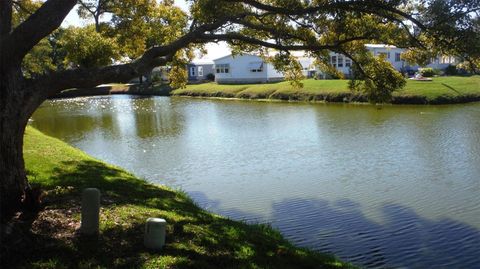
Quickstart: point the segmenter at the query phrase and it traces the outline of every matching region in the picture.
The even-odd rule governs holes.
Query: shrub
[[[435,72],[433,68],[421,68],[420,70],[419,68],[419,73],[424,77],[433,77],[435,74]]]
[[[215,79],[215,75],[211,73],[210,73],[206,75],[206,79],[210,81],[214,81]]]
[[[161,82],[162,78],[161,80],[161,75],[157,73],[156,73],[152,75],[151,79],[152,83],[157,83]]]
[[[456,66],[452,65],[449,65],[445,70],[445,75],[454,76],[452,75],[457,75],[458,73]]]

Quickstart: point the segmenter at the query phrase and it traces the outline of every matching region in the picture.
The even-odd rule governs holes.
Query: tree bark
[[[13,214],[21,209],[21,204],[25,189],[27,186],[27,182],[23,157],[23,141],[24,131],[30,115],[26,112],[28,106],[25,102],[25,91],[19,91],[23,84],[23,80],[20,72],[9,72],[7,73],[0,71],[0,143],[0,175],[1,179],[0,184],[0,222],[8,221]]]

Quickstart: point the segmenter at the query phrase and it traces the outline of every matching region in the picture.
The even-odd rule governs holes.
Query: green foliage
[[[302,67],[296,58],[289,54],[290,53],[281,52],[273,56],[268,58],[268,61],[272,63],[275,69],[283,73],[285,78],[289,82],[292,87],[297,89],[303,87],[301,80],[305,78],[302,72]]]
[[[114,60],[118,60],[120,56],[117,44],[114,39],[108,38],[95,31],[94,27],[90,26],[85,28],[71,27],[66,29],[62,39],[61,38],[61,43],[66,52],[66,60],[67,65],[72,65],[76,67],[86,68],[103,66],[112,64]]]
[[[53,52],[53,48],[47,39],[43,39],[24,57],[22,64],[22,70],[25,76],[29,78],[36,77],[34,76],[46,74],[56,69],[51,56]]]
[[[452,65],[449,65],[445,70],[445,75],[452,76],[457,75],[458,73],[456,66]]]
[[[206,79],[210,81],[214,81],[215,79],[215,75],[211,73],[210,73],[206,75]]]
[[[423,77],[432,77],[438,73],[432,68],[421,68],[420,67],[419,72]]]
[[[18,2],[18,4],[14,4],[13,6],[12,23],[14,27],[19,25],[19,24],[23,22],[40,7],[43,1],[39,0],[19,0],[14,2]]]
[[[375,57],[369,53],[365,53],[361,55],[360,60],[361,65],[354,64],[353,68],[354,74],[349,84],[350,90],[363,92],[371,103],[382,103],[391,101],[394,92],[404,87],[406,83],[405,79],[385,58],[385,56]]]

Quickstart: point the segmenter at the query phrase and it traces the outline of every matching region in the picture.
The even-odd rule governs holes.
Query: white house
[[[316,75],[317,71],[317,69],[315,65],[315,61],[313,58],[307,57],[297,57],[298,61],[302,67],[302,73],[305,77],[310,78],[314,77]]]
[[[367,44],[366,47],[374,56],[384,55],[386,60],[391,63],[394,68],[399,71],[404,72],[413,72],[417,71],[421,67],[417,65],[411,66],[405,61],[401,59],[401,54],[406,50],[402,48],[398,48],[394,46],[381,44]],[[342,54],[331,52],[330,55],[330,63],[338,70],[348,77],[352,74],[351,67],[353,63],[349,58]],[[448,56],[438,56],[440,57],[432,58],[430,62],[426,67],[437,69],[444,69],[450,65],[455,65],[459,63],[458,59],[454,57]],[[319,75],[323,72],[318,71]]]
[[[406,50],[404,49],[395,47],[395,46],[380,44],[367,44],[366,47],[374,56],[377,56],[384,55],[386,60],[391,63],[393,67],[397,70],[403,70],[408,67],[404,60],[401,59],[401,54]]]
[[[244,54],[235,56],[229,55],[213,60],[214,64],[215,80],[219,84],[238,83],[261,83],[279,81],[284,79],[284,75],[275,69],[271,63],[266,63],[258,56],[250,54]],[[414,72],[418,70],[420,66],[409,66],[405,61],[401,59],[401,54],[406,50],[395,46],[380,44],[367,44],[366,47],[374,56],[384,55],[386,60],[391,63],[394,68],[402,72]],[[351,59],[342,54],[330,52],[330,64],[349,78],[352,74],[352,67],[353,63]],[[315,77],[317,74],[324,78],[329,77],[315,66],[313,58],[305,57],[298,57],[298,60],[302,67],[302,72],[305,77]],[[431,62],[427,67],[442,69],[446,68],[449,64],[458,64],[457,58],[441,56],[431,60]]]
[[[272,64],[264,62],[263,59],[258,56],[249,54],[233,55],[229,55],[213,60],[215,72],[215,81],[220,84],[239,83],[261,83],[278,81],[283,80],[283,74],[274,69]]]

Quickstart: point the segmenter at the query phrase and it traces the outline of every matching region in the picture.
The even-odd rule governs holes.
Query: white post
[[[144,243],[145,247],[151,249],[155,250],[159,250],[165,245],[166,229],[166,224],[167,224],[165,220],[160,218],[148,218],[145,226]]]
[[[85,235],[91,235],[98,234],[99,228],[99,222],[100,200],[100,191],[95,188],[88,188],[83,191],[82,195],[81,210],[81,225],[80,232]]]

